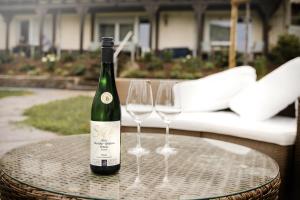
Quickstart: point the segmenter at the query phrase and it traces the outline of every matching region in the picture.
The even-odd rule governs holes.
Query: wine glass
[[[172,120],[178,116],[181,112],[181,108],[179,96],[175,98],[175,93],[178,89],[176,86],[176,82],[174,81],[161,81],[157,92],[156,100],[155,105],[155,109],[158,114],[160,117],[166,124],[165,145],[156,149],[157,153],[165,155],[174,154],[176,153],[176,149],[171,147],[170,148],[169,139],[169,126]]]
[[[148,117],[149,117],[153,110],[153,101],[152,90],[151,85],[149,81],[141,80],[132,80],[130,83],[128,94],[126,102],[126,110],[137,124],[137,143],[136,147],[129,149],[128,153],[136,155],[142,155],[147,154],[150,152],[149,151],[141,146],[141,140],[140,136],[141,132],[141,125],[142,121]]]

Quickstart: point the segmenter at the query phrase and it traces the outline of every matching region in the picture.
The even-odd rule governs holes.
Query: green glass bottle
[[[90,151],[90,167],[93,173],[98,174],[104,174],[104,175],[116,173],[120,168],[120,151],[121,147],[120,131],[121,109],[115,81],[114,72],[113,56],[114,48],[113,50],[114,42],[112,37],[102,37],[101,55],[102,64],[100,74],[98,87],[93,100],[91,112],[91,122],[90,126],[91,130]]]

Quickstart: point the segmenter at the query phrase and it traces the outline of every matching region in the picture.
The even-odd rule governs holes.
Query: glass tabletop
[[[91,173],[89,166],[89,135],[67,136],[44,142],[29,145],[13,150],[2,157],[0,166],[6,175],[24,184],[51,192],[93,199],[203,199],[227,196],[255,189],[269,183],[277,177],[279,170],[277,163],[268,156],[246,147],[225,142],[197,137],[172,135],[170,139],[171,145],[177,149],[177,155],[163,156],[155,153],[155,149],[164,144],[164,134],[142,134],[142,145],[152,152],[148,155],[137,157],[127,153],[127,149],[136,145],[136,137],[134,133],[122,133],[121,169],[118,174],[110,176],[98,176]]]

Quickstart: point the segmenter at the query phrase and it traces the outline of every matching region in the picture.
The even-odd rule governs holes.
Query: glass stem
[[[166,123],[166,129],[165,142],[165,146],[168,147],[169,147],[169,123]]]
[[[140,174],[140,161],[139,156],[136,156],[137,166],[137,176],[139,180]]]
[[[138,122],[137,131],[137,147],[140,148],[141,146],[141,140],[140,136],[141,132],[141,122]]]
[[[168,163],[168,156],[166,156],[164,157],[165,163],[165,172],[164,181],[167,182],[168,182],[168,168],[169,170]]]

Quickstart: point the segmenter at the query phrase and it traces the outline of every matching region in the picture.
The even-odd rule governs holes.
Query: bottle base
[[[110,166],[102,167],[104,166],[99,167],[101,166],[90,165],[90,168],[93,173],[97,175],[110,175],[115,174],[119,171],[120,167],[120,163],[119,165]]]

